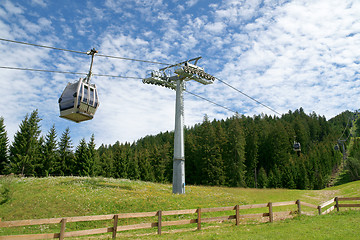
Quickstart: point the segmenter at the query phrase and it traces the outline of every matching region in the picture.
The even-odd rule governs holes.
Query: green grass
[[[94,215],[143,212],[162,210],[174,210],[241,205],[298,200],[318,205],[336,196],[349,197],[360,196],[360,181],[320,190],[255,189],[217,187],[187,186],[185,195],[172,195],[172,185],[119,179],[66,177],[29,178],[1,177],[0,182],[0,217],[2,221]],[[294,220],[277,222],[273,224],[253,224],[235,227],[233,222],[218,224],[204,224],[208,229],[198,232],[175,233],[173,237],[186,239],[192,236],[202,239],[202,234],[206,235],[203,239],[217,239],[219,233],[227,238],[230,233],[234,231],[234,234],[249,234],[247,239],[259,239],[251,236],[251,232],[267,230],[276,232],[276,226],[280,229],[289,225],[289,230],[294,223],[312,226],[311,221],[326,221],[327,216],[323,217],[303,217]],[[0,229],[0,235],[54,232],[59,232],[60,225],[49,225],[47,226],[35,226]],[[67,231],[112,226],[112,221],[73,223],[67,225]],[[151,230],[133,231],[118,234],[127,235],[156,232],[156,228]],[[120,225],[140,223],[144,219],[129,219],[120,221]],[[195,224],[182,227],[168,227],[163,231],[174,229],[193,229]],[[197,218],[190,216],[169,216],[164,220],[172,220],[186,218]],[[242,213],[259,212],[265,212],[264,209],[242,211]],[[335,215],[331,214],[329,218],[347,218],[342,215]],[[353,218],[359,222],[359,215],[354,212]],[[215,213],[211,216],[225,215],[223,213]],[[279,207],[274,210],[279,211],[286,208]],[[152,222],[156,222],[156,218],[148,218]],[[304,211],[311,211],[305,207]],[[295,210],[296,206],[290,207]],[[159,236],[149,236],[155,238]]]
[[[251,239],[255,240],[272,239],[276,240],[281,239],[301,240],[306,239],[359,239],[360,233],[360,229],[358,227],[360,216],[360,211],[352,211],[348,212],[332,213],[328,215],[311,217],[306,216],[296,217],[292,219],[270,223],[250,224],[235,226],[233,222],[223,223],[217,226],[210,226],[201,231],[191,230],[174,233],[170,231],[165,232],[160,237],[154,234],[148,235],[139,234],[135,236],[127,234],[119,234],[119,237],[125,237],[129,239],[137,239],[141,236],[141,239],[187,239],[191,240],[196,239],[235,239]]]

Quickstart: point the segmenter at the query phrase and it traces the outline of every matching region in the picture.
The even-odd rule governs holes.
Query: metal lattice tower
[[[198,57],[193,59],[163,68],[157,71],[152,71],[150,78],[143,79],[143,83],[152,84],[157,85],[176,90],[176,103],[174,145],[173,170],[173,193],[178,194],[185,194],[185,159],[184,136],[184,107],[183,92],[185,88],[185,81],[194,80],[205,85],[213,83],[216,78],[205,72],[204,69],[196,65],[198,60],[202,57]],[[172,76],[168,76],[165,71],[174,68],[175,75]],[[194,64],[189,63],[194,61]]]

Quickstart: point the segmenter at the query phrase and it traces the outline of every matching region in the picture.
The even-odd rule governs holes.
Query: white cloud
[[[336,2],[318,1],[304,6],[302,2],[291,2],[276,9],[271,17],[272,21],[262,19],[270,16],[265,16],[250,24],[253,43],[247,51],[239,53],[238,62],[230,71],[222,71],[231,79],[235,79],[228,72],[240,71],[243,77],[245,72],[255,84],[246,83],[240,87],[246,92],[253,92],[254,86],[262,94],[258,96],[260,101],[267,103],[275,108],[283,108],[283,102],[279,104],[274,96],[287,96],[289,105],[284,107],[290,109],[302,106],[306,109],[319,110],[315,108],[318,104],[314,104],[314,99],[318,99],[318,103],[324,104],[339,97],[332,92],[327,92],[321,95],[318,88],[313,84],[340,85],[342,81],[354,75],[354,63],[359,57],[359,53],[355,50],[359,39],[347,37],[350,32],[360,32],[355,24],[347,24],[350,22],[354,23],[358,22],[354,9],[348,10],[344,4],[339,6]],[[283,85],[287,82],[291,82],[297,88],[284,89]],[[299,101],[291,100],[291,96],[298,96]],[[350,101],[347,96],[341,102]],[[341,68],[337,65],[350,66]],[[271,86],[271,91],[266,90]],[[275,90],[278,94],[273,94]],[[323,78],[326,73],[326,79]],[[354,81],[351,86],[354,87]],[[300,96],[297,92],[301,92]]]
[[[199,0],[188,0],[187,2],[186,0],[186,5],[189,7],[191,7],[197,4]]]
[[[211,33],[209,34],[219,34],[223,32],[226,27],[226,25],[222,22],[217,22],[213,23],[207,23],[209,24],[205,25],[205,29]]]
[[[32,0],[32,3],[36,5],[38,5],[42,7],[46,7],[47,5],[47,3],[43,0]]]
[[[197,10],[185,9],[184,5],[190,7],[201,3],[195,0],[185,2],[175,1],[127,1],[107,0],[103,3],[89,2],[84,9],[51,9],[52,3],[38,0],[31,3],[52,10],[51,17],[31,5],[7,1],[0,3],[0,35],[5,38],[84,51],[95,45],[101,54],[173,63],[199,56],[204,56],[198,63],[209,72],[254,98],[282,113],[302,107],[309,112],[315,111],[319,114],[331,117],[345,110],[359,108],[355,100],[359,96],[359,64],[360,22],[358,17],[360,3],[356,1],[336,1],[320,0],[311,2],[297,1],[242,1],[228,0],[207,6],[203,3]],[[93,132],[98,143],[112,144],[118,140],[122,142],[135,140],[143,136],[174,129],[175,91],[143,84],[141,80],[95,77],[91,80],[98,85],[101,105],[92,121],[76,124],[59,118],[57,100],[68,81],[76,81],[80,76],[1,70],[3,78],[0,103],[0,112],[5,118],[6,127],[11,137],[26,114],[39,107],[44,135],[55,122],[59,135],[69,125],[76,145],[83,136],[88,140]],[[0,66],[8,66],[80,72],[88,72],[90,56],[0,42],[0,49],[6,58],[0,58]],[[250,115],[263,113],[274,114],[270,110],[217,81],[213,85],[205,86],[195,82],[187,83],[188,90],[234,110]],[[162,65],[95,57],[93,73],[139,77],[145,77],[149,70],[160,68]],[[234,113],[185,93],[185,124],[190,126],[203,120],[204,113],[212,119],[230,117]],[[178,11],[169,10],[171,4],[178,4]],[[95,15],[90,17],[91,8],[95,10]],[[72,6],[78,6],[75,1]]]
[[[9,1],[10,0],[5,0],[1,5],[0,3],[0,7],[4,8],[6,12],[10,15],[14,15],[21,14],[24,12],[22,7],[18,6],[17,6]]]

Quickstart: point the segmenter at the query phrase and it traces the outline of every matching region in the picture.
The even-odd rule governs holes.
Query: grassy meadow
[[[73,177],[22,178],[12,177],[0,177],[0,217],[2,221],[94,215],[143,212],[162,210],[174,210],[228,206],[288,201],[300,199],[302,201],[318,205],[336,196],[341,197],[360,197],[360,181],[320,190],[257,189],[195,186],[187,186],[185,195],[172,195],[172,185],[119,179],[103,178]],[[247,239],[279,239],[283,237],[289,239],[304,239],[304,235],[310,239],[329,239],[328,231],[334,234],[330,236],[345,237],[349,239],[358,239],[360,232],[358,225],[360,221],[360,213],[355,211],[328,214],[324,216],[303,216],[272,223],[263,223],[252,220],[239,226],[235,226],[234,221],[219,223],[203,224],[203,231],[193,231],[197,225],[188,225],[172,227],[164,227],[162,236],[156,236],[156,229],[138,230],[118,233],[119,238],[146,238],[211,239],[237,239],[241,236]],[[0,235],[59,232],[60,226],[55,224],[46,226],[35,226],[0,229]],[[73,223],[67,224],[67,231],[71,231],[112,226],[112,221],[99,221],[97,222]],[[156,218],[143,219],[125,219],[120,221],[119,225],[139,223],[146,220],[156,222]],[[180,215],[182,216],[167,216],[163,221],[197,217]],[[240,214],[255,212],[267,212],[263,209],[250,210],[243,210]],[[213,216],[235,214],[231,211],[229,214],[219,213],[213,213]],[[110,234],[102,236],[96,236],[92,238],[111,238]],[[276,207],[274,211],[286,210],[283,207]],[[303,211],[317,211],[304,207]],[[290,210],[296,210],[296,206],[292,206]]]

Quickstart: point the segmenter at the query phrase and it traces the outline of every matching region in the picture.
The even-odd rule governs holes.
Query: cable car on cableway
[[[294,140],[295,138],[293,145],[293,149],[296,153],[297,151],[297,155],[300,156],[301,150],[301,146],[300,142],[297,142],[296,140],[296,136],[294,136]]]
[[[88,75],[84,78],[80,78],[77,82],[73,83],[68,83],[59,99],[60,118],[61,117],[78,123],[83,121],[90,120],[93,118],[96,111],[99,106],[99,99],[97,90],[95,84],[90,84],[90,80],[92,73],[92,68],[94,55],[99,51],[93,49],[87,53],[92,56],[90,68]]]
[[[300,151],[301,153],[301,146],[299,142],[294,142],[293,146],[293,150],[297,152]]]

